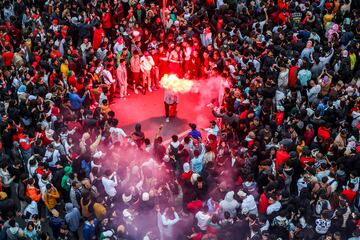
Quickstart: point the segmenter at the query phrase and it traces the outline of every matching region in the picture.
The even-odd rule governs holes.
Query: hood
[[[71,166],[66,166],[64,169],[65,174],[71,174],[73,169],[72,168]]]
[[[339,25],[338,24],[334,24],[332,27],[332,30],[337,32],[339,29]]]
[[[26,207],[26,211],[30,213],[31,215],[38,214],[38,210],[37,203],[34,201],[33,201]]]
[[[183,171],[186,173],[190,172],[190,164],[186,162],[186,163],[183,164]]]
[[[224,200],[230,202],[234,200],[234,191],[229,191],[231,192],[228,192],[225,196]]]
[[[71,212],[72,211],[74,207],[72,203],[66,203],[65,207],[66,211],[67,212]]]
[[[17,234],[19,230],[19,227],[15,226],[16,227],[10,227],[9,229],[12,234]]]
[[[26,91],[26,86],[25,85],[21,85],[18,89],[18,93],[25,93]]]
[[[180,144],[180,143],[178,140],[177,142],[173,142],[169,143],[173,146],[171,147],[178,148]]]
[[[247,196],[243,201],[243,203],[247,203],[248,204],[252,203],[256,204],[255,201],[254,197],[251,195],[247,195]]]

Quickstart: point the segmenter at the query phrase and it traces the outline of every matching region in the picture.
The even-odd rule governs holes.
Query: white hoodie
[[[211,216],[201,211],[197,212],[195,216],[198,222],[197,225],[201,230],[206,231],[208,224],[208,223],[211,218]]]
[[[146,71],[150,71],[155,64],[153,58],[150,56],[142,56],[140,59],[140,68],[142,72]]]
[[[256,203],[254,197],[251,195],[247,195],[247,196],[243,201],[241,205],[242,210],[247,209],[249,213],[249,214],[253,214],[258,215],[258,211]]]
[[[222,213],[226,212],[226,211],[230,213],[231,217],[234,217],[236,214],[236,210],[240,205],[234,198],[234,193],[232,190],[225,195],[224,201],[223,199],[220,203],[220,205]]]

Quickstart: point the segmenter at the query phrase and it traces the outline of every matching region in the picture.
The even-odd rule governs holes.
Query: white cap
[[[244,191],[240,190],[237,192],[237,195],[240,197],[246,197],[247,195]]]
[[[148,202],[150,197],[148,192],[144,192],[142,195],[142,201],[146,202],[147,200]]]

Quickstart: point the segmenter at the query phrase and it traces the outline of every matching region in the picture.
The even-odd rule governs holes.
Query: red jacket
[[[260,196],[260,197],[258,205],[258,210],[260,214],[266,214],[267,207],[269,206],[269,201],[266,195],[264,194],[266,193],[262,193]]]
[[[105,33],[103,29],[102,28],[98,28],[94,30],[93,41],[92,45],[95,51],[96,50],[99,48],[103,38],[104,35],[105,37]]]
[[[306,145],[310,146],[308,145],[310,145],[312,140],[313,140],[315,133],[314,135],[314,130],[306,130],[304,134],[304,138]]]
[[[197,200],[193,201],[187,204],[187,208],[190,212],[194,214],[198,212],[202,207],[202,201],[200,200]]]
[[[111,14],[107,12],[102,16],[102,24],[104,29],[111,29],[112,26],[111,21]]]
[[[281,165],[282,166],[289,158],[290,160],[290,156],[288,152],[284,150],[278,150],[276,153],[275,161],[276,169],[277,171]]]
[[[310,164],[310,165],[315,163],[315,159],[311,157],[308,157],[304,156],[300,158],[300,164],[302,168],[305,168],[306,164]]]
[[[323,126],[321,126],[320,128],[319,126],[318,132],[318,136],[321,137],[322,137],[323,141],[326,141],[329,137],[330,139],[330,130],[327,128]]]
[[[344,190],[343,190],[341,194],[343,194],[349,201],[351,203],[353,202],[355,198],[357,193],[354,191],[350,189],[346,189]]]
[[[289,70],[288,85],[288,86],[292,88],[293,87],[295,86],[297,80],[297,76],[298,68],[297,66],[292,66]]]
[[[22,133],[21,133],[19,134],[18,135],[19,143],[22,149],[26,150],[25,151],[30,149],[31,148],[31,144],[30,141],[32,140],[27,137]]]
[[[4,63],[4,65],[8,67],[12,65],[12,60],[14,55],[15,54],[9,51],[8,52],[4,52],[2,55]]]

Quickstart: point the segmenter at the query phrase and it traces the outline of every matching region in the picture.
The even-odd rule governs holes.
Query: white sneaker
[[[165,122],[166,120],[167,124],[169,122],[169,118],[166,118]]]
[[[136,88],[134,91],[135,94],[138,94],[138,90]]]
[[[152,90],[149,86],[148,91],[151,92],[152,92]]]

